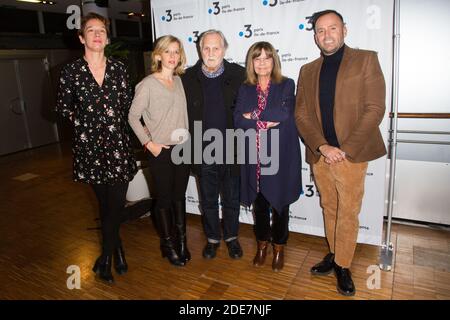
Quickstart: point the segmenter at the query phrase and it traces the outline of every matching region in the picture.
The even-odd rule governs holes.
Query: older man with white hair
[[[195,65],[187,69],[182,79],[186,95],[188,112],[191,141],[202,138],[205,131],[209,129],[220,130],[225,142],[226,129],[233,129],[233,121],[232,117],[238,90],[245,78],[245,69],[237,64],[227,62],[224,58],[228,44],[222,32],[217,30],[210,30],[203,32],[199,40],[199,46],[201,58]],[[226,143],[222,143],[224,148],[212,156],[215,160],[212,164],[202,159],[202,163],[193,163],[192,171],[199,178],[200,194],[200,204],[203,217],[203,226],[207,239],[207,243],[203,251],[203,257],[207,259],[213,259],[223,237],[227,245],[229,256],[235,259],[242,257],[243,253],[238,238],[240,204],[239,197],[239,168],[235,160],[233,164],[226,164]],[[202,125],[202,137],[195,137],[195,122]],[[219,193],[221,197],[222,207],[223,232],[220,224],[219,211]],[[203,142],[202,154],[208,143]]]

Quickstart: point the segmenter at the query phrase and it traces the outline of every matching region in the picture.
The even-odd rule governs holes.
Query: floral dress
[[[118,183],[128,182],[132,180],[137,170],[136,163],[130,142],[130,129],[128,123],[128,112],[133,98],[127,71],[123,63],[108,58],[103,83],[100,87],[89,69],[88,64],[84,58],[80,58],[64,66],[61,72],[57,97],[56,111],[72,122],[74,127],[73,150],[73,172],[74,180],[92,184],[107,184],[112,185]]]

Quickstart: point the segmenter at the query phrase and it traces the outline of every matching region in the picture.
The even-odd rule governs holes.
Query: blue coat
[[[297,200],[302,192],[301,169],[301,159],[299,139],[294,117],[295,99],[295,85],[292,79],[286,78],[280,83],[271,83],[266,107],[260,116],[260,120],[280,122],[278,126],[268,130],[268,155],[271,156],[271,130],[279,128],[279,168],[277,173],[273,175],[260,175],[260,191],[272,206],[280,213],[284,206],[289,205]],[[257,94],[255,85],[243,84],[239,89],[234,116],[235,129],[240,128],[244,130],[256,129],[256,120],[244,119],[243,114],[254,110],[257,106]],[[249,143],[245,144],[246,163],[241,166],[241,202],[249,207],[255,200],[257,195],[256,188],[256,164],[248,164]]]

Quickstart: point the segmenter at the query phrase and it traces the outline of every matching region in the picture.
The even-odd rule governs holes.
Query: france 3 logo
[[[219,14],[221,13],[220,2],[218,1],[212,3],[213,7],[208,8],[208,14],[220,15]]]
[[[304,0],[267,0],[263,0],[262,3],[263,7],[264,6],[274,7],[278,5],[283,5],[296,3],[306,1]]]
[[[163,15],[161,18],[161,20],[166,22],[170,22],[174,19],[173,18],[172,10],[170,9],[166,10],[165,11],[166,15]]]
[[[268,6],[273,7],[277,5],[278,4],[278,0],[273,0],[269,1],[267,0],[263,0],[262,3],[264,6]]]
[[[161,16],[161,20],[165,22],[178,21],[190,19],[194,19],[194,15],[193,14],[189,14],[187,15],[180,12],[173,12],[173,10],[171,9],[167,9],[166,11],[165,9],[165,14]]]
[[[312,15],[305,17],[305,21],[301,23],[299,23],[298,28],[298,29],[307,31],[311,31],[313,30],[312,25]]]
[[[241,13],[246,10],[246,6],[235,6],[237,3],[237,1],[231,2],[233,1],[229,1],[224,4],[219,1],[215,1],[211,3],[213,5],[208,8],[208,14],[218,16],[216,15],[223,14],[237,14]],[[243,4],[243,0],[241,2],[237,4]]]
[[[252,28],[251,30],[252,25],[251,24],[248,24],[244,25],[244,31],[241,31],[238,33],[239,37],[243,37],[248,38],[252,37],[253,33]]]
[[[189,36],[188,38],[188,42],[193,43],[197,44],[196,43],[198,42],[200,34],[200,31],[196,30],[198,31],[192,31],[192,36]]]

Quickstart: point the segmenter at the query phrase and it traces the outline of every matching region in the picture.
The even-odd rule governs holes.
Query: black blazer
[[[181,77],[186,97],[189,122],[189,130],[191,137],[191,169],[194,174],[199,175],[201,174],[201,168],[199,164],[193,164],[194,154],[193,143],[194,139],[199,139],[199,137],[194,137],[194,121],[203,121],[203,116],[204,100],[203,89],[201,80],[202,74],[201,66],[203,61],[199,60],[195,65],[187,69],[185,73]],[[227,115],[227,129],[233,129],[233,113],[239,88],[245,79],[245,68],[237,64],[224,61],[223,93],[224,99],[224,103]],[[239,167],[236,165],[232,165],[232,171],[234,175],[239,175]],[[236,158],[236,145],[235,147],[235,160]]]

